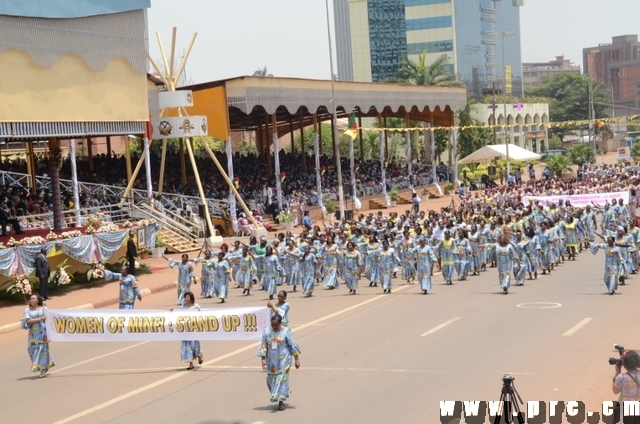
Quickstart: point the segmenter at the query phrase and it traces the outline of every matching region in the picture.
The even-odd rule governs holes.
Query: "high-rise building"
[[[519,7],[525,4],[523,0],[334,0],[338,78],[342,80],[382,82],[394,77],[401,65],[401,57],[405,55],[415,61],[423,51],[427,51],[427,64],[431,63],[443,54],[447,56],[452,70],[467,87],[471,95],[478,98],[493,91],[517,95],[522,94],[522,78]]]
[[[613,100],[617,109],[623,109],[619,112],[625,113],[624,107],[637,108],[640,101],[640,43],[636,34],[613,37],[611,43],[583,49],[583,65],[584,73],[589,76],[592,80],[602,82],[613,94]]]

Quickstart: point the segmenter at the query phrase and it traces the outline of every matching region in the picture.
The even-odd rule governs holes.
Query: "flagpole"
[[[333,63],[333,56],[331,38],[329,11],[329,5],[328,0],[325,0],[327,30],[329,50],[331,74],[332,112],[334,123],[334,135],[335,139],[334,148],[334,154],[337,158],[336,162],[336,166],[338,190],[338,196],[340,215],[341,220],[345,218],[344,194],[343,187],[341,163],[338,131],[337,112],[335,89],[335,77]]]
[[[349,148],[350,146],[350,165],[351,175],[352,195],[352,202],[355,197],[357,197],[356,184],[355,170],[354,159],[354,139],[350,134],[349,138],[350,142]]]

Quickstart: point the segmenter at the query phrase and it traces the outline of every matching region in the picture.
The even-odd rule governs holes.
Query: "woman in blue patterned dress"
[[[412,284],[416,277],[416,269],[415,258],[413,254],[413,248],[416,246],[408,231],[403,232],[403,239],[398,244],[398,255],[402,263],[402,279],[407,281],[408,284]]]
[[[481,233],[478,229],[476,224],[472,224],[468,236],[468,238],[471,248],[470,269],[472,273],[472,276],[479,275],[481,269],[484,264],[486,267],[486,260],[484,260],[484,244],[480,242]]]
[[[591,252],[595,255],[599,249],[604,249],[606,257],[605,262],[605,266],[604,281],[610,294],[613,295],[617,289],[618,282],[622,275],[623,261],[622,255],[619,247],[615,243],[615,238],[611,236],[606,238],[606,244],[598,243],[591,243],[590,246]],[[595,234],[604,239],[604,237],[596,233]]]
[[[521,264],[515,250],[512,245],[510,245],[506,235],[501,235],[499,240],[499,244],[496,247],[496,261],[499,274],[499,282],[505,294],[508,294],[508,290],[510,286],[514,263]]]
[[[536,280],[537,278],[537,272],[539,260],[539,252],[541,251],[541,247],[538,236],[535,233],[533,227],[529,227],[526,229],[525,240],[529,242],[526,244],[527,258],[527,270],[529,274],[529,280],[532,280],[532,273]]]
[[[273,300],[273,296],[276,294],[278,282],[283,273],[283,271],[277,256],[275,255],[271,246],[267,246],[265,252],[263,263],[264,264],[263,285],[265,289],[269,294],[269,300]]]
[[[242,256],[238,259],[239,269],[237,276],[237,283],[243,287],[243,295],[250,296],[250,291],[255,278],[256,272],[256,267],[253,256],[251,254],[248,246],[243,246],[242,251]]]
[[[267,302],[267,307],[272,310],[272,315],[279,314],[282,318],[282,325],[287,328],[291,329],[288,313],[291,307],[291,305],[286,301],[287,297],[287,291],[282,290],[277,293],[277,300],[276,304],[270,301]]]
[[[552,232],[548,228],[547,221],[541,223],[539,229],[537,229],[537,236],[539,241],[540,247],[540,253],[539,257],[540,261],[540,265],[542,269],[542,274],[551,273],[551,267],[553,262],[552,243]]]
[[[129,274],[127,265],[121,268],[121,273],[115,273],[108,270],[104,270],[104,281],[106,282],[115,279],[119,280],[119,309],[134,309],[136,299],[142,302],[142,294],[136,283],[136,278],[132,275]]]
[[[243,249],[239,240],[234,241],[234,247],[228,252],[226,256],[230,263],[232,267],[232,276],[235,283],[236,288],[242,287],[242,284],[239,280],[238,275],[240,271],[240,263],[239,259],[242,257],[242,253]]]
[[[374,254],[377,256],[379,263],[379,269],[381,284],[383,289],[383,293],[391,294],[392,283],[392,279],[394,272],[394,268],[401,263],[394,251],[389,248],[389,242],[385,239],[382,243],[382,248],[377,250]]]
[[[178,303],[182,305],[184,298],[184,294],[188,291],[190,291],[190,287],[192,282],[196,284],[194,268],[194,264],[190,262],[187,254],[182,254],[180,262],[173,260],[175,259],[167,258],[163,253],[162,257],[169,262],[168,263],[171,268],[178,266]]]
[[[362,271],[363,263],[359,251],[355,247],[355,243],[349,241],[347,244],[347,251],[343,254],[344,272],[344,279],[345,283],[349,289],[349,294],[355,295],[357,290],[359,277]]]
[[[24,311],[23,317],[21,323],[23,328],[29,330],[28,339],[28,351],[31,362],[31,372],[40,372],[39,378],[43,378],[51,367],[55,366],[55,363],[49,352],[49,344],[46,331],[45,320],[46,320],[45,313],[46,309],[44,306],[42,297],[38,294],[32,294],[29,299],[28,306]]]
[[[215,290],[215,281],[214,275],[215,275],[213,267],[211,266],[214,262],[211,251],[206,249],[203,259],[197,258],[194,261],[195,264],[201,264],[201,296],[205,298],[212,298]]]
[[[528,258],[527,260],[528,251],[527,249],[528,241],[523,239],[521,230],[517,230],[515,234],[515,240],[513,240],[512,245],[515,251],[519,261],[519,264],[514,266],[513,271],[514,275],[515,285],[521,286],[524,285],[524,280],[525,280],[528,268],[527,269]]]
[[[377,284],[380,279],[379,268],[379,258],[375,253],[379,248],[378,241],[376,236],[372,235],[369,242],[366,246],[365,267],[365,271],[370,281],[369,287],[377,287]]]
[[[258,355],[261,359],[262,368],[267,371],[267,377],[266,382],[271,395],[270,398],[271,402],[278,402],[278,410],[284,410],[284,401],[287,400],[291,393],[289,385],[289,373],[293,356],[296,370],[300,367],[299,356],[301,352],[299,347],[293,338],[291,331],[282,325],[282,317],[278,314],[274,314],[271,319],[271,325],[264,330],[262,337],[262,344],[258,351]]]
[[[471,251],[471,246],[464,230],[460,229],[458,232],[458,237],[454,242],[455,266],[456,271],[459,280],[466,280],[467,278],[470,267]]]
[[[454,241],[451,237],[451,232],[447,229],[444,233],[444,239],[439,242],[435,249],[438,260],[438,266],[442,271],[442,275],[447,284],[451,285],[453,276],[455,262],[454,249]]]
[[[337,245],[334,244],[333,237],[328,237],[325,245],[320,249],[319,254],[322,258],[323,270],[323,277],[322,284],[332,290],[339,286],[338,277],[338,268],[339,251]]]
[[[292,240],[289,240],[286,247],[283,251],[283,255],[280,257],[283,264],[284,272],[286,280],[286,284],[293,287],[293,292],[296,292],[298,284],[300,284],[299,279],[299,273],[300,259],[299,251]]]
[[[225,256],[225,252],[219,252],[218,255],[217,260],[208,265],[214,269],[214,293],[224,304],[228,294],[230,275],[232,271],[231,266]]]
[[[203,354],[200,343],[199,341],[181,341],[181,358],[183,362],[187,362],[189,364],[186,370],[190,370],[194,369],[193,361],[197,358],[200,365],[203,361]],[[200,306],[195,302],[195,298],[192,292],[189,291],[184,294],[184,301],[180,308],[182,310],[195,310],[200,311]],[[173,308],[169,310],[172,312]]]
[[[418,240],[418,245],[412,251],[417,264],[417,278],[422,290],[423,294],[427,294],[428,290],[431,290],[431,278],[433,275],[433,269],[437,259],[433,250],[429,245],[427,245],[424,237],[420,237]]]
[[[315,277],[317,265],[317,258],[315,254],[311,253],[312,248],[309,244],[304,247],[304,252],[300,255],[299,262],[300,260],[299,269],[299,280],[302,287],[302,292],[305,297],[312,297],[315,285]]]

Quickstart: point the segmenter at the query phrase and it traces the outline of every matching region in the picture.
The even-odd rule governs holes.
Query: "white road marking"
[[[455,317],[451,319],[429,330],[421,335],[421,337],[423,337],[432,334],[461,319],[461,317]]]
[[[592,320],[592,318],[585,318],[573,327],[564,333],[563,336],[570,336],[572,335],[578,331]]]
[[[554,302],[527,302],[529,303],[525,303],[517,304],[516,307],[527,309],[545,309],[558,308],[562,306],[562,304]]]
[[[109,353],[105,354],[80,362],[74,364],[66,367],[57,369],[48,373],[49,375],[56,374],[69,369],[91,362],[125,351],[145,344],[149,343],[149,340],[144,342],[138,343],[134,345],[123,348]]]
[[[258,421],[251,423],[252,424],[264,424],[267,422],[265,421]]]
[[[193,375],[190,373],[180,371],[174,374],[119,396],[56,422],[53,424],[65,424],[86,416],[120,402],[129,398],[187,375]],[[316,325],[322,322],[380,300],[390,298],[387,296],[375,296],[369,299],[318,319],[298,327],[292,331],[302,330],[307,327]],[[205,362],[204,366],[211,365],[231,357],[249,350],[256,349],[260,346],[260,342],[257,342]],[[392,292],[398,292],[413,286],[411,285],[405,285],[392,290]]]

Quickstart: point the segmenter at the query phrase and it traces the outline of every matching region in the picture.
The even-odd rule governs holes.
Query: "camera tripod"
[[[499,424],[516,423],[523,424],[525,423],[524,414],[521,412],[517,401],[519,400],[520,404],[524,404],[513,383],[513,378],[506,376],[503,379],[503,385],[500,400],[500,405],[502,405],[502,412],[500,415],[496,415],[492,424]],[[514,411],[516,414],[517,419],[514,419]]]

